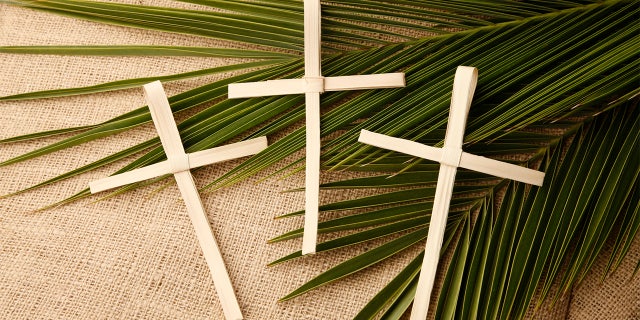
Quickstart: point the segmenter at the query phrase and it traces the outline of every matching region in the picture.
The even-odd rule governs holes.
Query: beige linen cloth
[[[120,162],[60,183],[0,201],[0,319],[222,319],[223,315],[207,268],[175,184],[156,192],[157,184],[95,203],[96,197],[37,213],[33,210],[66,197],[86,187],[90,181],[106,176],[126,163]],[[421,249],[417,246],[396,258],[287,302],[278,303],[277,299],[339,262],[363,252],[364,246],[311,256],[278,266],[267,268],[267,263],[300,248],[300,240],[270,245],[265,241],[283,232],[302,226],[302,219],[272,220],[275,215],[303,209],[303,194],[280,191],[303,186],[304,175],[297,175],[281,181],[273,179],[257,184],[258,177],[215,193],[203,194],[203,201],[222,251],[246,319],[350,319]],[[172,74],[237,62],[231,59],[164,57],[71,57],[0,54],[0,96],[38,90],[91,85],[126,78]],[[201,38],[103,25],[0,4],[0,45],[109,44],[220,45],[225,43]],[[145,104],[140,88],[109,93],[43,100],[0,103],[0,138],[65,127],[95,124]],[[629,280],[640,254],[640,242],[637,238],[631,252],[619,271],[601,283],[599,279],[609,256],[603,255],[581,286],[575,288],[553,308],[545,304],[534,317],[544,319],[640,319],[640,278]],[[60,174],[155,136],[152,124],[140,128],[18,164],[0,168],[0,195],[12,192]],[[0,162],[60,139],[52,138],[0,146]],[[239,161],[232,162],[199,170],[195,176],[200,186],[225,172]],[[174,94],[202,84],[219,76],[165,84],[168,94]],[[352,191],[337,193],[324,192],[321,201],[325,203],[355,195]],[[177,5],[173,3],[141,0],[130,2],[151,5]],[[323,174],[323,180],[339,179],[345,175]],[[178,120],[185,118],[189,113],[177,115]]]

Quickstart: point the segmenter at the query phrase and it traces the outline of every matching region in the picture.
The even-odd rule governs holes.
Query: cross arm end
[[[542,186],[544,181],[545,173],[540,171],[535,170],[509,163],[504,162],[492,159],[463,152],[460,161],[460,167],[492,175],[503,178],[515,180],[521,182],[538,186]]]

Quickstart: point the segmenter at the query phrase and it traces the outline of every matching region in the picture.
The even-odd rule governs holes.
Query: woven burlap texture
[[[222,319],[222,313],[211,279],[176,186],[172,183],[161,189],[154,185],[98,202],[96,197],[36,213],[32,211],[83,190],[90,181],[106,176],[124,165],[125,161],[34,191],[0,200],[0,319]],[[267,263],[300,248],[300,241],[268,245],[267,239],[302,225],[302,219],[272,220],[277,215],[303,208],[303,194],[280,192],[302,186],[304,175],[297,175],[281,181],[274,179],[255,184],[264,174],[226,189],[202,196],[215,235],[219,243],[246,319],[350,319],[421,249],[417,247],[389,261],[287,302],[277,303],[278,299],[321,272],[367,249],[360,247],[312,256],[274,267],[266,267]],[[0,96],[37,90],[91,85],[125,78],[164,75],[217,66],[237,62],[232,59],[163,57],[82,57],[32,56],[1,54]],[[0,45],[108,44],[225,45],[222,41],[103,25],[0,4]],[[144,105],[141,88],[118,92],[66,98],[0,103],[0,138],[59,128],[94,124]],[[602,284],[599,280],[606,259],[600,259],[587,280],[553,308],[545,306],[535,317],[543,319],[619,319],[640,318],[640,282],[629,278],[640,256],[640,246],[637,240],[631,254],[619,271]],[[0,195],[12,192],[81,166],[155,136],[154,128],[150,125],[21,163],[0,168]],[[63,138],[55,137],[1,146],[0,162]],[[238,160],[197,170],[194,177],[200,186],[232,168]],[[166,91],[173,95],[219,76],[165,84]],[[336,193],[324,192],[321,201],[326,202],[352,197],[357,191]],[[172,2],[130,1],[139,4],[177,6]],[[325,181],[345,176],[322,174]],[[194,111],[189,111],[176,117],[183,119]]]

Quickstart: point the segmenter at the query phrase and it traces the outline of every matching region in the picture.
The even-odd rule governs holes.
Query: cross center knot
[[[457,167],[459,166],[462,153],[463,152],[461,148],[452,148],[444,147],[443,150],[442,157],[440,163],[452,166]]]
[[[168,161],[170,166],[171,173],[176,173],[186,171],[190,169],[189,158],[187,154],[183,154],[181,155],[176,155],[169,157]]]
[[[325,90],[324,81],[324,77],[304,77],[305,83],[305,92],[314,92],[323,93]]]

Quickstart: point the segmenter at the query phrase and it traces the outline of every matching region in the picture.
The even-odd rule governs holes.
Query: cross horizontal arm
[[[211,164],[256,154],[267,148],[268,144],[267,138],[265,136],[244,141],[222,146],[209,149],[188,154],[190,166],[190,168],[195,168]]]
[[[255,154],[263,150],[267,147],[267,137],[257,138],[232,144],[187,154],[190,169],[251,155]],[[152,165],[98,180],[89,183],[91,192],[95,193],[122,186],[133,183],[142,181],[172,173],[169,161],[164,161]]]
[[[499,177],[518,181],[538,186],[542,186],[545,174],[545,173],[517,165],[500,161],[463,152],[460,159],[460,167],[471,170]]]
[[[495,176],[514,180],[534,185],[541,186],[544,179],[545,173],[524,167],[468,153],[462,152],[458,166],[467,169]],[[435,148],[411,141],[362,130],[358,141],[371,145],[391,150],[438,162],[443,158],[444,150],[440,148]]]
[[[281,79],[277,80],[270,80],[258,82],[238,83],[229,84],[228,89],[228,98],[244,98],[281,95],[298,94],[302,94],[310,91],[308,86],[309,82],[304,79]],[[324,77],[324,91],[336,91],[353,90],[374,89],[404,87],[405,83],[404,73],[389,73],[385,74],[359,75],[350,76]]]
[[[372,132],[365,130],[361,130],[361,131],[358,141],[363,143],[382,148],[403,153],[430,160],[439,161],[442,156],[442,149],[428,146],[413,141],[392,137],[385,135]]]
[[[387,73],[383,74],[356,75],[348,76],[325,77],[325,91],[361,90],[368,89],[379,89],[390,88],[405,87],[406,85],[404,73]]]
[[[306,82],[302,79],[280,79],[276,80],[270,80],[257,82],[233,83],[228,85],[228,98],[232,99],[237,98],[245,98],[282,95],[297,94],[302,94],[306,92],[305,90]]]
[[[171,173],[170,164],[167,160],[162,162],[137,169],[90,182],[89,185],[91,193],[96,193],[134,183],[154,178]]]

